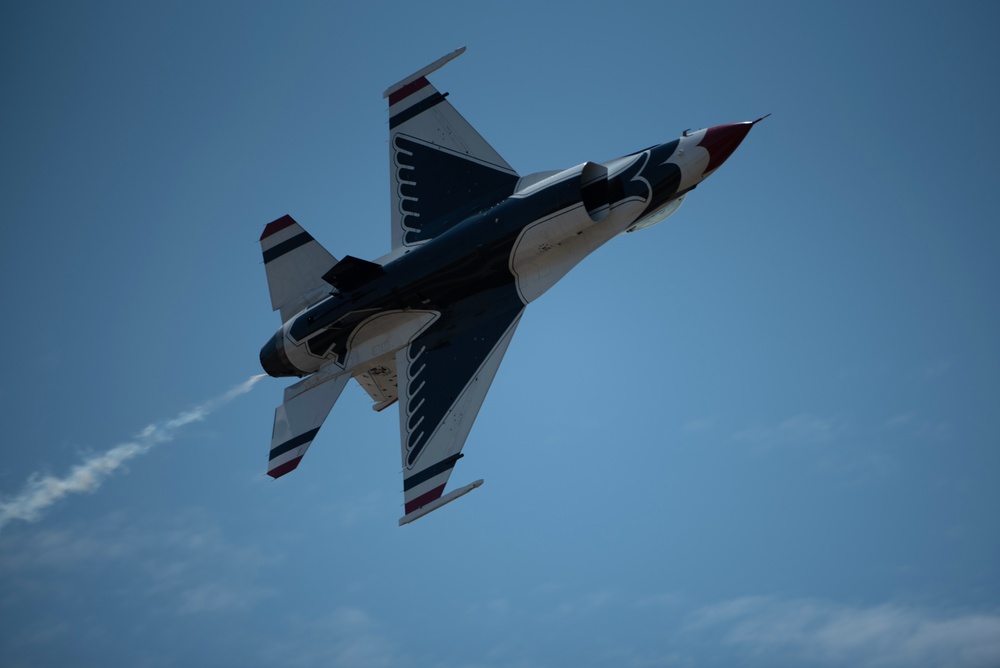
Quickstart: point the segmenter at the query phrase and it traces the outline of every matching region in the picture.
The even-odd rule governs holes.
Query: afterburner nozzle
[[[269,376],[278,377],[301,376],[301,372],[291,364],[284,350],[283,344],[284,332],[283,328],[273,335],[262,348],[260,352],[260,360],[262,368]]]

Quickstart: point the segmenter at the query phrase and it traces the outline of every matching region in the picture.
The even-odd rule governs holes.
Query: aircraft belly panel
[[[360,367],[366,368],[373,360],[387,354],[391,354],[407,345],[438,318],[440,314],[435,311],[387,311],[371,317],[359,325],[348,341],[348,353],[345,367],[349,369]]]
[[[307,374],[315,372],[329,361],[321,359],[309,353],[306,340],[297,344],[288,334],[288,322],[282,328],[281,333],[286,344],[285,351],[291,364],[297,369]]]
[[[398,399],[398,381],[396,369],[395,355],[391,353],[372,361],[370,367],[365,371],[355,374],[355,378],[361,387],[367,392],[374,402],[373,409],[380,410],[388,406]]]
[[[526,304],[540,297],[584,258],[620,232],[616,223],[621,217],[611,216],[595,224],[582,205],[524,227],[515,244],[510,259],[510,269],[515,278],[519,295]]]

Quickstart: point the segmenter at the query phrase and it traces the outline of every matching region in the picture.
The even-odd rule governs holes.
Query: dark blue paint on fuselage
[[[524,227],[547,216],[582,203],[581,184],[579,178],[570,178],[523,197],[509,197],[494,206],[474,214],[439,235],[384,266],[384,274],[352,290],[336,293],[297,316],[287,331],[297,346],[306,341],[310,354],[322,359],[334,352],[338,364],[344,365],[350,335],[363,319],[379,311],[404,309],[436,310],[447,316],[450,310],[464,311],[463,302],[470,308],[506,311],[524,308],[508,264],[514,244]],[[679,143],[675,140],[646,150],[638,160],[608,182],[607,189],[611,207],[628,198],[647,202],[643,215],[656,211],[677,195],[681,172],[676,165],[666,162]],[[281,340],[271,340],[261,351],[262,366],[271,376],[301,376],[307,373],[292,366],[281,348]],[[451,328],[463,326],[461,319],[449,317]],[[435,324],[434,330],[439,333],[442,328]]]
[[[667,162],[673,155],[679,144],[678,139],[641,151],[642,157],[623,171],[618,178],[609,180],[609,198],[612,203],[634,198],[648,202],[640,218],[659,210],[677,195],[682,176],[680,169],[676,164]]]
[[[394,166],[399,184],[401,223],[404,229],[402,243],[408,247],[436,238],[456,224],[503,201],[514,192],[518,179],[517,174],[417,140],[400,134],[394,137]]]

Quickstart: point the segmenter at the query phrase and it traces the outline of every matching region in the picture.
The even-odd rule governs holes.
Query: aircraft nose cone
[[[754,123],[750,122],[743,122],[715,126],[707,129],[699,145],[707,150],[710,156],[709,162],[704,172],[706,176],[723,164],[726,160],[736,149],[747,135]]]

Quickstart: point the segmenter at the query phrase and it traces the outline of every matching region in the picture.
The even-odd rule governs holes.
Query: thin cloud
[[[925,380],[933,380],[941,377],[948,373],[952,368],[952,364],[947,358],[929,363],[918,370],[918,375]]]
[[[910,436],[916,438],[942,441],[952,439],[953,431],[949,423],[941,421],[918,420],[915,412],[910,412],[894,416],[885,422],[885,428],[899,431],[908,428]]]
[[[912,422],[915,416],[916,415],[912,412],[896,415],[890,418],[886,421],[884,426],[887,428],[893,429],[902,427]]]
[[[690,616],[686,629],[687,633],[722,632],[722,643],[738,646],[758,656],[767,656],[783,666],[781,658],[818,665],[844,665],[880,667],[938,665],[970,667],[1000,666],[1000,615],[979,613],[945,614],[894,604],[883,604],[867,607],[847,606],[826,601],[805,599],[783,600],[772,597],[751,597],[737,599],[704,608]]]
[[[93,456],[72,468],[69,474],[61,478],[50,475],[32,474],[19,495],[0,501],[0,530],[10,522],[16,520],[31,522],[41,519],[45,510],[69,495],[95,492],[104,480],[130,460],[147,452],[155,446],[172,440],[178,430],[189,424],[202,420],[211,413],[240,396],[249,392],[258,381],[265,377],[262,373],[252,377],[221,395],[205,402],[191,410],[183,412],[165,422],[148,425],[131,441],[114,446],[102,453]]]
[[[384,632],[383,625],[361,608],[349,606],[341,606],[324,616],[314,619],[288,619],[283,621],[289,625],[290,631],[267,638],[268,644],[260,651],[266,663],[287,666],[329,666],[333,668],[387,668],[404,665],[422,664],[410,654],[406,655],[399,653],[390,635]]]
[[[181,592],[178,613],[185,614],[224,613],[243,612],[251,609],[262,600],[275,596],[277,592],[274,588],[265,586],[254,586],[243,583],[236,585],[213,582],[199,584]]]
[[[714,424],[714,419],[709,418],[690,420],[683,424],[682,431],[687,432],[702,432],[711,430]]]
[[[143,608],[159,619],[168,612],[180,617],[249,615],[263,603],[281,595],[281,590],[273,585],[273,575],[285,557],[271,546],[252,538],[227,536],[213,514],[196,508],[172,509],[164,516],[146,513],[140,519],[120,510],[69,528],[40,527],[32,531],[13,532],[0,542],[0,603],[0,619],[11,619],[27,604],[41,611],[67,605],[67,612],[75,605],[87,606],[88,593],[77,585],[98,573],[113,573],[116,586],[143,600]],[[0,632],[0,646],[14,636],[22,648],[33,644],[22,639],[50,623],[45,614],[29,615]],[[67,638],[87,632],[77,629],[67,634]]]
[[[784,420],[777,425],[768,427],[758,426],[748,428],[732,434],[734,440],[748,443],[757,451],[764,452],[776,447],[828,443],[833,440],[837,425],[834,420],[806,414],[799,414]]]
[[[605,588],[600,590],[594,591],[575,598],[574,600],[561,603],[556,611],[556,615],[561,616],[594,614],[609,607],[620,603],[620,590],[616,588]]]

